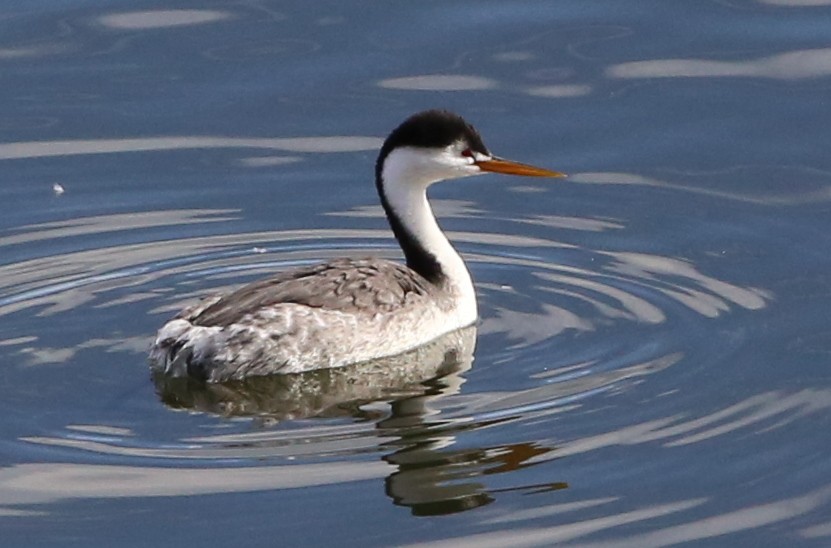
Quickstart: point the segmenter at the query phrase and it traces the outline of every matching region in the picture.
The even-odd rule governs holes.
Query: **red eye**
[[[467,157],[473,158],[474,156],[473,152],[470,148],[463,150],[461,153],[462,156]]]

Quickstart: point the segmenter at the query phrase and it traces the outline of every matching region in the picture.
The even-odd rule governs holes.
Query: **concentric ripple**
[[[359,228],[344,229],[222,233],[222,227],[238,218],[238,212],[225,210],[181,210],[95,217],[30,226],[0,237],[0,247],[19,259],[0,267],[0,318],[8,327],[0,344],[18,366],[11,372],[19,391],[41,391],[44,401],[76,395],[71,416],[52,416],[36,424],[24,421],[16,437],[30,451],[55,453],[82,462],[70,476],[78,478],[92,472],[87,460],[104,461],[115,476],[133,464],[213,462],[239,483],[200,481],[202,492],[261,489],[358,480],[387,475],[387,489],[394,502],[420,514],[451,513],[490,503],[497,493],[468,478],[516,470],[586,448],[578,440],[554,453],[555,440],[526,439],[488,445],[487,429],[504,424],[532,424],[544,417],[567,416],[591,407],[592,398],[620,392],[684,361],[698,337],[708,336],[707,321],[737,311],[764,308],[769,298],[762,290],[737,286],[707,275],[683,259],[637,253],[592,250],[546,237],[522,235],[532,225],[551,227],[540,232],[617,230],[623,227],[611,221],[554,217],[502,222],[502,232],[450,232],[450,236],[469,262],[480,296],[481,323],[400,359],[331,371],[209,386],[187,381],[149,380],[144,357],[155,328],[174,312],[201,295],[221,291],[276,270],[344,255],[396,257],[399,252],[378,220],[379,210],[363,208],[347,213]],[[305,477],[271,473],[269,481],[257,485],[250,464],[278,470],[283,461],[323,459],[338,461],[338,473],[323,481],[313,463]],[[150,495],[169,489],[164,470],[145,469],[125,490]],[[638,436],[673,436],[680,444],[694,431],[667,419],[638,428]],[[478,213],[468,203],[438,203],[443,218],[474,216]],[[40,468],[25,471],[18,505],[35,496],[27,486],[52,472]],[[74,479],[64,485],[66,496],[107,496]],[[43,388],[32,371],[44,366],[54,368],[55,386]],[[456,447],[457,437],[471,431],[482,431],[481,445]],[[358,473],[352,464],[378,455],[387,465]],[[516,486],[516,490],[562,489],[568,484],[554,480],[547,484]],[[55,251],[49,256],[26,257],[28,243]],[[8,413],[23,399],[4,393]],[[97,247],[90,241],[129,241]],[[792,412],[800,403],[772,414]]]

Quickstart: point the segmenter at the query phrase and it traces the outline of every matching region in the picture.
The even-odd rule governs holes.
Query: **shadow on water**
[[[375,421],[375,436],[386,440],[378,445],[383,460],[396,469],[385,478],[385,492],[396,505],[410,508],[413,515],[444,515],[473,509],[493,502],[497,492],[522,490],[545,491],[568,487],[564,482],[502,489],[488,489],[485,484],[469,480],[476,477],[514,471],[531,465],[531,460],[552,450],[532,442],[495,447],[451,449],[457,433],[509,421],[512,417],[475,421],[455,421],[441,418],[440,412],[430,406],[436,400],[459,392],[464,380],[463,375],[472,365],[478,329],[473,326],[449,334],[429,344],[404,354],[351,366],[284,375],[275,375],[221,383],[206,383],[188,378],[172,378],[157,372],[152,377],[162,403],[174,409],[213,413],[228,417],[255,417],[264,423],[297,419],[349,417],[363,421]],[[377,402],[389,403],[387,410],[372,406]]]

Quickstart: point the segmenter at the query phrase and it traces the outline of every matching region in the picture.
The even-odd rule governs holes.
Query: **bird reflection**
[[[375,422],[376,433],[383,442],[378,446],[387,453],[381,458],[397,469],[385,479],[385,492],[396,505],[409,508],[412,514],[420,516],[457,513],[489,504],[496,493],[508,491],[540,492],[568,487],[565,483],[557,482],[495,490],[474,479],[485,475],[516,471],[533,464],[533,459],[553,450],[534,443],[520,443],[497,447],[475,448],[455,448],[457,433],[512,420],[508,417],[483,421],[444,418],[431,405],[434,401],[459,392],[464,381],[463,373],[471,367],[476,339],[476,327],[470,327],[449,334],[407,354],[342,368],[316,370],[300,374],[260,377],[225,383],[203,383],[190,378],[173,378],[159,374],[153,378],[161,401],[172,408],[195,410],[229,416],[248,416],[273,421],[318,417],[351,417]],[[367,405],[378,401],[389,402],[389,410]]]
[[[413,443],[382,458],[387,462],[397,466],[398,470],[385,479],[385,491],[396,505],[409,507],[413,515],[428,516],[452,514],[486,505],[494,501],[496,493],[512,491],[541,492],[566,488],[567,484],[563,482],[529,485],[503,489],[490,489],[483,483],[469,480],[478,476],[515,471],[532,464],[529,460],[536,456],[551,452],[551,448],[538,446],[532,443],[522,443],[490,448],[447,449],[440,439],[430,439],[428,430],[421,432],[424,439],[421,443]]]

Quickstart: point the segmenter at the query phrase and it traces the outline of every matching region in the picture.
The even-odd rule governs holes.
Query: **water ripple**
[[[303,480],[285,483],[298,465],[322,459],[340,461],[332,470],[375,463],[358,477],[350,472],[325,480],[335,482],[384,477],[391,500],[418,515],[449,513],[484,506],[508,492],[541,492],[567,488],[569,484],[556,478],[544,483],[490,488],[483,478],[614,445],[661,441],[668,447],[690,445],[745,428],[772,428],[815,411],[829,396],[815,393],[764,394],[703,417],[685,417],[677,412],[588,436],[544,439],[534,438],[471,447],[458,444],[461,436],[510,424],[531,425],[543,418],[568,417],[596,398],[626,390],[684,362],[690,342],[703,324],[737,309],[754,310],[767,306],[769,294],[711,277],[686,260],[642,253],[589,249],[545,236],[562,230],[592,233],[626,228],[616,220],[537,216],[524,220],[499,219],[501,232],[450,232],[472,268],[480,295],[482,322],[414,353],[382,362],[314,373],[208,386],[187,380],[155,379],[157,396],[169,409],[184,412],[178,422],[160,406],[137,424],[114,422],[96,414],[28,429],[16,437],[21,444],[66,459],[92,459],[106,463],[17,465],[0,478],[14,495],[11,505],[70,497],[107,496],[80,485],[122,476],[123,496],[167,496],[249,489],[266,475],[272,478],[255,489],[312,485]],[[353,217],[359,228],[223,233],[222,228],[240,216],[232,210],[174,210],[91,217],[28,226],[0,236],[0,248],[19,249],[33,242],[60,242],[60,252],[0,265],[0,317],[23,319],[0,343],[23,367],[85,366],[87,354],[119,356],[140,386],[147,382],[144,357],[154,326],[195,298],[277,270],[341,255],[397,257],[386,230],[359,226],[378,222],[378,208],[359,208],[342,214]],[[140,328],[102,323],[79,339],[49,337],[44,326],[80,311],[103,323],[112,310],[141,319]],[[199,488],[155,466],[160,462],[223,471],[203,474],[229,481],[199,480]],[[474,219],[484,214],[468,202],[437,202],[442,217]],[[140,242],[101,247],[89,246],[89,237],[129,233]],[[148,414],[148,400],[133,400],[125,416]],[[608,337],[609,328],[627,326],[636,338]],[[50,477],[66,496],[33,487]],[[100,367],[94,377],[106,381],[125,374]],[[188,227],[213,228],[215,235],[187,235]],[[184,424],[196,420],[206,431],[200,436]],[[528,224],[539,228],[528,237]]]

